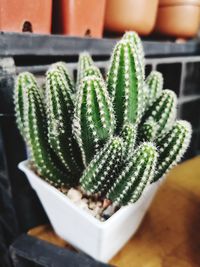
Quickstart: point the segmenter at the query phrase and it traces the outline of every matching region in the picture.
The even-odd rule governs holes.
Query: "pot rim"
[[[159,8],[166,7],[181,6],[195,6],[199,7],[200,5],[200,0],[175,0],[172,2],[168,0],[162,0],[159,4]]]
[[[113,222],[118,220],[126,209],[128,209],[131,207],[135,206],[135,209],[137,209],[137,204],[140,199],[136,202],[135,203],[120,207],[110,218],[105,221],[101,221],[94,217],[83,209],[81,208],[69,199],[66,195],[61,192],[56,188],[44,180],[40,177],[28,166],[29,160],[24,160],[26,161],[23,161],[18,164],[18,168],[26,174],[26,176],[31,176],[35,178],[33,179],[38,179],[40,182],[42,184],[49,189],[53,193],[61,198],[66,201],[69,206],[73,209],[80,213],[83,216],[91,222],[92,221],[98,228],[103,229],[109,227]],[[142,194],[146,194],[151,188],[153,186],[158,186],[166,179],[161,178],[160,179],[152,184],[147,185]]]

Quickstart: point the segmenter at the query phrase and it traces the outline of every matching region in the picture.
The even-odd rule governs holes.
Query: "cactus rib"
[[[117,126],[116,127],[116,131],[118,134],[121,130],[124,124],[128,123],[132,123],[136,124],[139,123],[142,114],[143,108],[143,96],[142,92],[143,84],[143,78],[141,74],[141,62],[140,62],[136,51],[128,40],[121,40],[116,46],[113,53],[111,63],[108,74],[107,78],[108,90],[115,110]]]
[[[123,143],[122,139],[118,137],[113,137],[115,138],[111,138],[101,151],[95,155],[94,159],[93,159],[85,170],[82,177],[81,177],[80,181],[82,188],[88,192],[95,193],[99,193],[104,194],[108,191],[109,187],[114,179],[119,166],[122,159],[123,153]]]
[[[130,203],[134,203],[139,198],[147,184],[150,183],[153,177],[157,159],[157,152],[155,147],[150,143],[145,142],[137,148],[133,155],[129,156],[124,167],[116,180],[111,188],[107,194],[107,198],[119,204],[124,205]]]
[[[159,155],[156,172],[153,181],[156,181],[169,171],[170,169],[178,163],[185,152],[190,142],[191,136],[191,125],[187,121],[183,121],[181,120],[176,122],[171,130],[161,139],[157,142],[157,144],[159,148]]]
[[[72,98],[71,89],[69,83],[68,83],[60,70],[52,67],[47,73],[46,92],[47,100],[48,136],[49,142],[51,146],[54,151],[58,156],[65,167],[71,172],[75,174],[77,172],[82,172],[83,168],[83,165],[81,161],[80,150],[78,145],[73,135],[72,128],[72,122],[73,118],[74,106]]]
[[[99,148],[111,137],[114,131],[115,125],[115,119],[112,104],[109,97],[105,83],[99,78],[95,76],[89,76],[84,78],[78,92],[73,125],[75,135],[81,149],[83,158],[85,165],[87,165],[90,161]]]

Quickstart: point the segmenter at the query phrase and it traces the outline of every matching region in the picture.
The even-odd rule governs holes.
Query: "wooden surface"
[[[200,267],[200,156],[180,165],[170,172],[165,183],[163,184],[144,219],[142,224],[137,233],[125,246],[110,262],[113,265],[121,267]],[[68,247],[66,243],[55,235],[49,226],[41,226],[30,231],[30,234],[61,246]]]

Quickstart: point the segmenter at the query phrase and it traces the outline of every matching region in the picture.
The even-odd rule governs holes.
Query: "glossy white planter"
[[[155,194],[161,183],[162,182],[157,182],[147,187],[138,201],[134,204],[121,208],[105,222],[101,222],[88,213],[71,202],[71,200],[62,193],[36,175],[27,165],[28,161],[24,161],[19,164],[19,168],[25,173],[31,185],[36,192],[45,210],[56,233],[62,238],[80,250],[81,250],[96,259],[104,262],[108,261],[115,255],[137,230]]]

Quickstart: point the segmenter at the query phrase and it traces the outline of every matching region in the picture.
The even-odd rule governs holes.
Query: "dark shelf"
[[[86,50],[94,56],[109,56],[117,40],[117,39],[106,38],[100,39],[88,38],[70,37],[58,35],[43,35],[27,33],[6,33],[0,32],[0,56],[25,56],[29,55],[40,56],[61,56],[65,55],[69,56],[73,56],[78,54],[82,51]],[[147,41],[143,41],[145,52],[146,57],[157,57],[162,55],[162,57],[189,55],[195,55],[200,54],[200,43],[196,40],[192,40],[181,44],[170,41]]]

